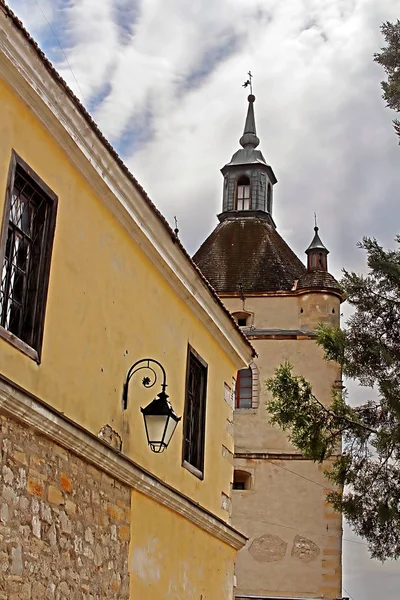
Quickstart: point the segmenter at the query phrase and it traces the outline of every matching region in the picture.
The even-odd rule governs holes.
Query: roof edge
[[[219,341],[225,340],[239,361],[248,364],[249,358],[257,355],[255,349],[237,325],[229,311],[225,307],[214,289],[192,259],[164,217],[154,204],[107,139],[83,105],[59,74],[17,17],[4,1],[0,0],[0,8],[5,17],[10,17],[10,25],[6,20],[4,29],[9,34],[5,40],[0,40],[0,50],[5,58],[14,68],[24,83],[24,90],[16,86],[17,80],[0,68],[5,83],[31,107],[35,104],[35,115],[53,135],[75,166],[94,187],[99,198],[123,225],[134,239],[132,223],[141,231],[141,246],[144,251],[144,241],[152,246],[153,256],[155,251],[168,268],[169,274],[175,278],[175,287],[181,287],[181,297],[190,296],[194,305],[209,317],[217,328]],[[71,148],[71,139],[82,155],[79,164]],[[69,102],[69,106],[61,106],[59,99],[60,90]],[[69,138],[67,143],[61,143],[60,129]],[[32,58],[38,60],[42,70],[32,63]],[[193,288],[199,283],[203,293]],[[165,276],[165,268],[159,268],[160,272]],[[217,312],[213,309],[212,304],[218,305]],[[103,177],[106,163],[107,178]],[[24,92],[29,88],[30,94],[24,96]],[[132,203],[132,185],[135,193]],[[107,196],[103,187],[109,188]],[[114,199],[114,204],[110,198],[110,191]],[[158,240],[162,236],[162,248]],[[232,332],[237,341],[231,339]],[[105,161],[104,153],[109,156]],[[183,264],[178,264],[183,257]],[[24,43],[29,45],[27,50]]]

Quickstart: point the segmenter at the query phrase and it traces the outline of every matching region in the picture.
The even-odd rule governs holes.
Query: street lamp
[[[170,403],[165,390],[167,386],[165,369],[159,362],[153,359],[146,358],[138,361],[133,364],[128,371],[123,388],[123,410],[127,410],[128,398],[128,389],[130,380],[134,374],[143,369],[150,370],[153,374],[151,378],[147,376],[143,377],[142,382],[143,386],[147,388],[153,387],[157,381],[157,373],[150,364],[158,365],[161,370],[163,377],[163,381],[161,387],[161,391],[153,401],[144,408],[140,408],[143,415],[147,439],[149,445],[152,451],[156,453],[161,453],[167,448],[178,423],[181,418],[177,416]]]

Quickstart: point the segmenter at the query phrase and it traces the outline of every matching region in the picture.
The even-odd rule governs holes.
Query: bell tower
[[[326,492],[330,485],[322,471],[330,465],[317,466],[292,446],[285,432],[271,425],[266,408],[269,397],[265,382],[285,360],[289,360],[297,373],[309,380],[318,397],[328,405],[331,401],[332,389],[340,384],[340,366],[324,360],[322,351],[316,343],[316,329],[321,322],[338,327],[343,293],[337,281],[327,270],[327,249],[320,239],[316,223],[314,237],[307,250],[307,268],[279,234],[273,218],[273,193],[277,178],[258,147],[260,142],[256,132],[254,112],[255,96],[251,93],[248,98],[247,115],[239,149],[221,170],[223,177],[223,204],[218,225],[192,257],[254,346],[258,356],[248,367],[238,372],[229,395],[233,400],[234,445],[232,493],[232,524],[249,537],[248,543],[238,554],[236,569],[237,585],[234,595],[242,600],[270,600],[281,596],[287,600],[303,598],[335,600],[341,597],[341,555],[342,519],[326,502]],[[297,197],[292,206],[298,207]]]
[[[260,141],[256,134],[256,130],[254,110],[255,96],[251,93],[248,97],[248,107],[244,130],[239,142],[242,147],[232,156],[231,161],[224,166],[221,171],[224,178],[223,199],[223,207],[222,212],[219,216],[220,221],[228,217],[236,214],[241,217],[258,216],[266,219],[275,227],[272,216],[273,200],[273,186],[278,182],[271,166],[268,165],[261,151],[257,149]]]

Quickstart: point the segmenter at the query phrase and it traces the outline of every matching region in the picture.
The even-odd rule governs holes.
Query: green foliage
[[[386,22],[381,26],[381,30],[386,42],[386,46],[382,48],[380,53],[375,54],[374,60],[383,67],[389,80],[381,82],[383,93],[383,97],[386,102],[388,107],[400,113],[400,19],[395,23]],[[400,121],[396,118],[393,122],[396,133],[400,137]]]
[[[281,365],[266,385],[272,397],[267,407],[271,416],[271,422],[278,425],[288,432],[291,442],[306,456],[319,462],[333,456],[333,466],[326,474],[336,489],[328,497],[335,509],[343,513],[355,532],[365,538],[373,557],[383,560],[400,557],[400,249],[384,250],[375,239],[365,238],[360,246],[367,254],[368,274],[364,276],[345,271],[341,284],[354,311],[343,330],[322,325],[318,329],[317,342],[324,350],[326,360],[334,360],[340,364],[344,375],[376,390],[379,400],[368,400],[360,406],[351,409],[344,400],[344,394],[334,390],[329,404],[324,404],[314,396],[311,385],[301,375],[295,374],[289,362]],[[343,456],[337,456],[341,443],[343,447]]]

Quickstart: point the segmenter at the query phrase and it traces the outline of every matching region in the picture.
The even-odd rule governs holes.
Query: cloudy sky
[[[400,150],[390,122],[394,115],[385,107],[379,93],[383,70],[371,60],[382,44],[379,27],[382,22],[400,17],[399,0],[130,0],[8,0],[10,4],[123,157],[128,166],[172,225],[175,214],[178,219],[181,239],[192,254],[214,227],[221,208],[222,179],[219,170],[237,149],[245,118],[247,92],[241,86],[250,68],[254,75],[256,121],[262,151],[279,179],[275,187],[274,216],[280,232],[301,257],[312,238],[313,212],[317,211],[321,237],[330,250],[330,270],[338,276],[342,266],[356,270],[364,269],[363,253],[355,247],[363,235],[375,235],[384,245],[393,246],[394,235],[400,232]],[[396,563],[382,565],[368,559],[366,547],[346,532],[345,551],[345,588],[354,600],[399,599],[400,571]]]

